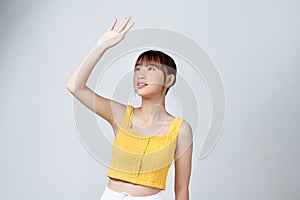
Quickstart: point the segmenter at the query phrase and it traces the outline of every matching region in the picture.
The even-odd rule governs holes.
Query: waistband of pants
[[[149,199],[150,200],[158,197],[162,195],[163,191],[161,191],[153,195],[141,196],[132,196],[129,194],[125,192],[118,192],[111,189],[106,185],[105,190],[112,195],[117,197],[121,197],[128,196],[132,198],[130,199],[137,199],[135,200],[142,199],[140,200],[144,199],[143,200]]]

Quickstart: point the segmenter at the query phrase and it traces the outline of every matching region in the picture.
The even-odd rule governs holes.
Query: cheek
[[[133,82],[137,82],[138,78],[138,74],[136,73],[134,73],[133,76]]]
[[[150,82],[157,85],[162,86],[164,85],[164,79],[163,74],[156,74],[156,75],[151,77],[151,79],[149,76],[149,82]]]

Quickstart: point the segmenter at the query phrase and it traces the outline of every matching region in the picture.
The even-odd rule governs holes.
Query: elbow
[[[77,87],[71,86],[69,83],[68,85],[67,83],[66,88],[71,94],[75,95],[79,93],[81,91],[87,88],[88,87]]]
[[[66,88],[70,93],[74,94],[81,90],[86,88],[87,87],[85,83],[77,82],[79,81],[75,82],[71,77],[71,80],[70,78],[66,84]]]
[[[74,86],[72,86],[72,84],[71,79],[69,80],[68,81],[66,85],[66,89],[71,93],[74,93]]]
[[[75,87],[73,83],[72,85],[72,82],[69,81],[66,85],[66,88],[70,93],[74,94],[79,88]]]
[[[66,85],[66,89],[71,93],[73,94],[74,92],[74,88],[73,88],[68,85]]]

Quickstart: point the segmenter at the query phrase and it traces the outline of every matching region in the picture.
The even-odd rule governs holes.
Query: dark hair
[[[174,81],[166,91],[166,95],[170,87],[174,85],[176,81],[176,77],[177,69],[176,65],[173,59],[168,55],[160,51],[153,50],[149,50],[144,52],[137,58],[135,66],[141,64],[149,64],[153,63],[158,64],[158,66],[164,73],[164,83],[166,79],[166,72],[168,75],[172,74],[175,76]]]

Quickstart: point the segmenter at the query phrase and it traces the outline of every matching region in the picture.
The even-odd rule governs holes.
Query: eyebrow
[[[155,66],[153,67],[159,68],[159,65],[155,63],[150,63],[147,65]],[[143,66],[143,64],[139,63],[140,64],[136,64],[135,67],[135,68],[139,66]]]

